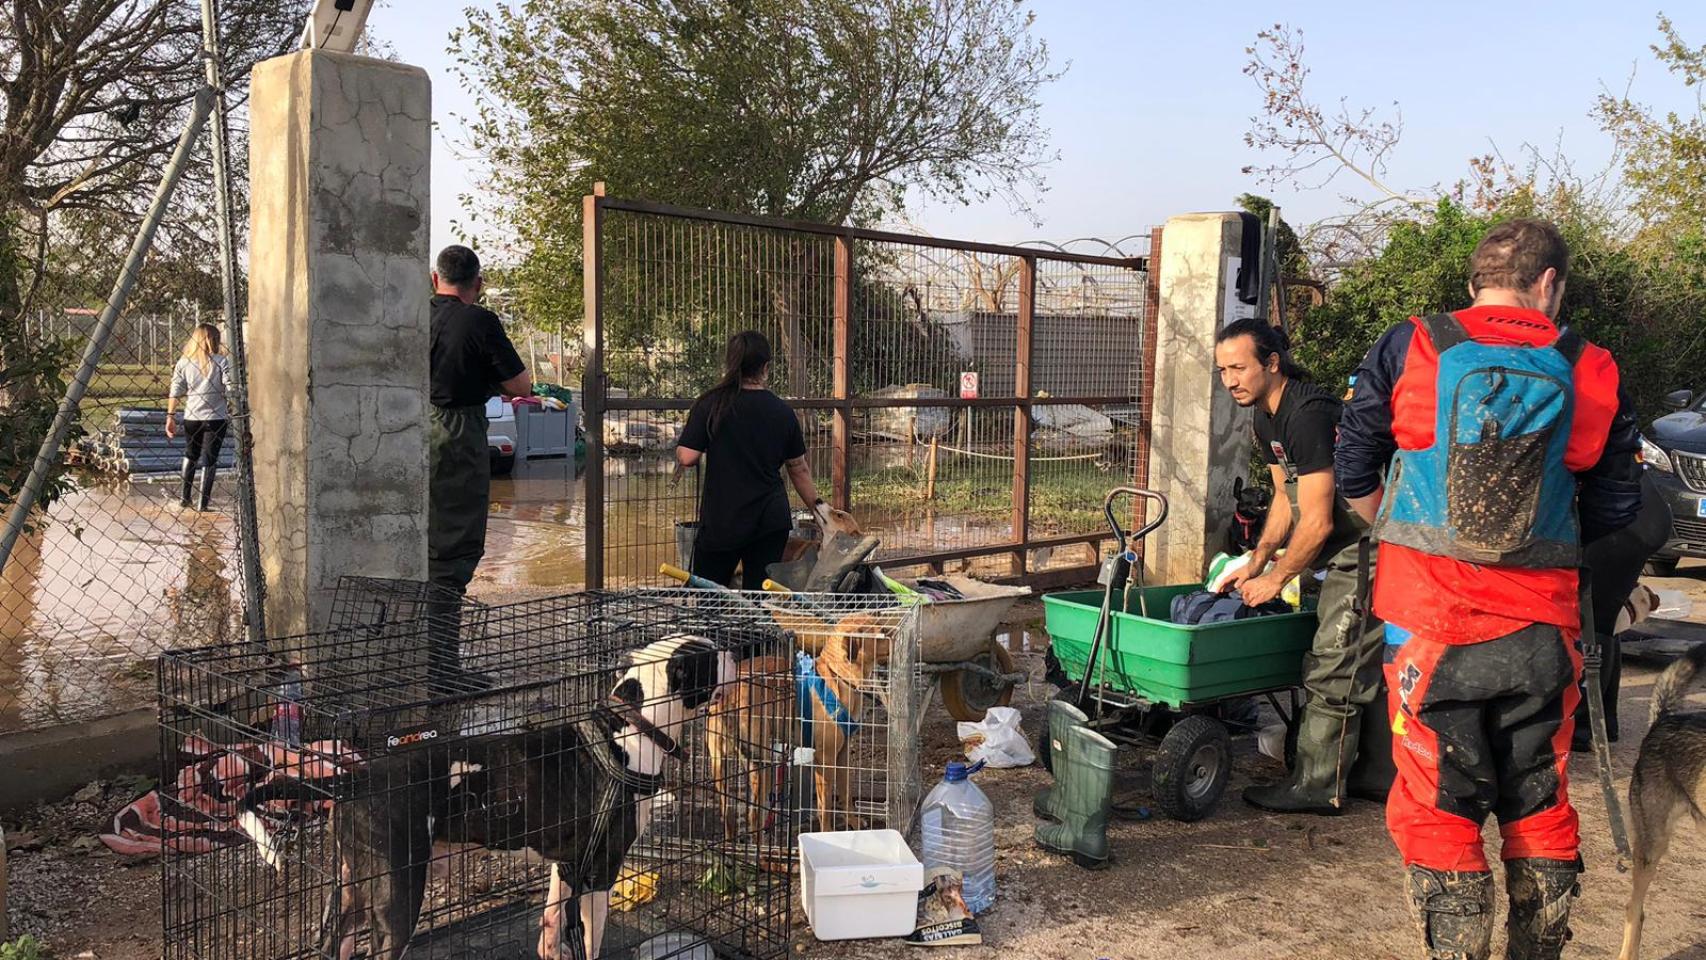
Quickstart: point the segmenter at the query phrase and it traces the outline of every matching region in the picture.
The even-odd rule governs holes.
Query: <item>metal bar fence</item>
[[[692,403],[720,377],[723,345],[737,330],[758,329],[773,343],[771,387],[797,411],[823,495],[884,537],[878,558],[889,568],[932,567],[955,561],[985,576],[1080,576],[1094,568],[1105,532],[1098,506],[1105,489],[1134,480],[1147,439],[1153,304],[1147,257],[1086,256],[1068,251],[953,240],[682,208],[594,195],[585,198],[584,408],[587,426],[587,586],[653,582],[660,563],[678,561],[676,524],[697,519],[698,476],[674,470],[672,450]]]

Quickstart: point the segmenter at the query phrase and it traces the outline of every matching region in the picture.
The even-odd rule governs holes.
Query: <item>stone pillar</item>
[[[1208,559],[1218,550],[1231,516],[1231,493],[1235,478],[1246,478],[1253,445],[1249,414],[1237,406],[1219,382],[1213,355],[1214,336],[1224,323],[1255,311],[1237,299],[1235,288],[1244,222],[1235,212],[1175,216],[1164,225],[1159,268],[1159,303],[1149,485],[1169,499],[1169,520],[1145,541],[1145,572],[1148,583],[1184,583],[1202,579]]]
[[[345,575],[425,580],[427,568],[429,325],[429,222],[430,84],[425,70],[380,60],[322,51],[300,51],[257,64],[252,77],[248,356],[261,555],[267,586],[267,633],[276,638],[325,628],[332,588]]]

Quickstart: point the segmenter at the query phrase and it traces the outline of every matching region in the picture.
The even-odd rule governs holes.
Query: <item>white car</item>
[[[488,449],[492,476],[506,476],[512,471],[516,460],[517,434],[514,407],[501,397],[491,397],[486,403]]]

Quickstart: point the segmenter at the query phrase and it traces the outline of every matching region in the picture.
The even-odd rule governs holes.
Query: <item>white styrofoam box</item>
[[[821,941],[905,936],[915,930],[918,894],[924,884],[923,868],[900,833],[893,829],[802,833],[799,837],[803,903],[815,937]]]

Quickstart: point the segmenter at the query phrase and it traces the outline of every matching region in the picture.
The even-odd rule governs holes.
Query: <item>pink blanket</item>
[[[180,770],[175,783],[169,791],[153,790],[116,813],[109,832],[99,835],[103,843],[120,855],[154,856],[167,849],[180,853],[196,854],[251,841],[237,824],[242,798],[255,788],[279,778],[316,780],[335,776],[362,762],[360,755],[339,741],[317,741],[295,749],[276,741],[238,743],[224,748],[196,736],[184,740],[180,750],[192,761]],[[269,821],[302,822],[324,817],[330,810],[330,801],[274,801],[263,805]]]

